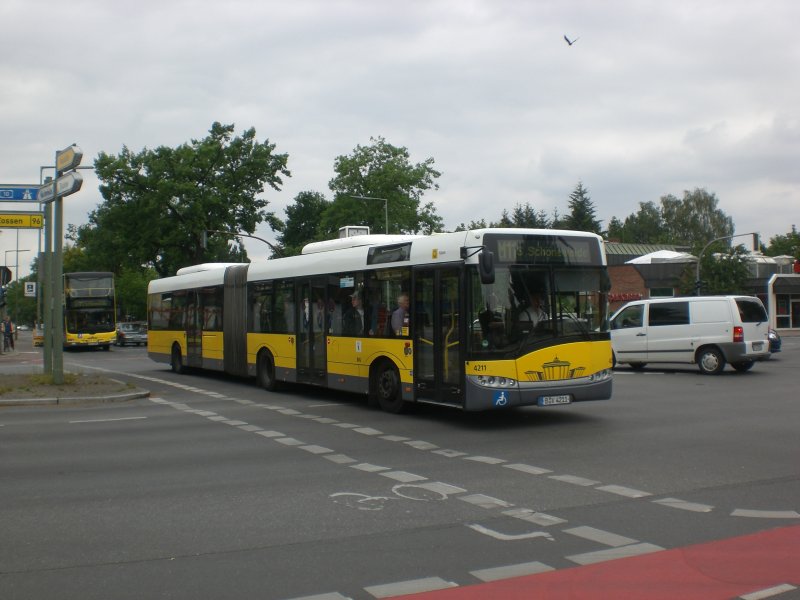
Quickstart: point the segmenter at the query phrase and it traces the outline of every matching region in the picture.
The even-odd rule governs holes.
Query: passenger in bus
[[[408,335],[409,319],[408,313],[409,305],[409,297],[407,293],[401,293],[397,299],[398,308],[392,313],[391,320],[391,331],[396,336],[404,335],[403,330],[405,327],[405,335]]]
[[[351,336],[373,335],[373,330],[364,328],[370,323],[370,313],[363,305],[361,294],[357,291],[350,295],[351,306],[345,313],[343,317],[343,334]]]

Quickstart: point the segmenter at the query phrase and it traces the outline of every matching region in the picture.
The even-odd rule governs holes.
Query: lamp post
[[[388,234],[388,200],[385,198],[375,197],[371,197],[354,195],[350,197],[355,199],[370,200],[380,200],[384,202],[385,214],[385,233]]]
[[[758,234],[754,232],[749,233],[737,234],[727,236],[723,236],[712,240],[705,245],[698,255],[696,268],[695,291],[695,295],[699,297],[701,288],[700,277],[700,267],[702,256],[707,249],[714,243],[718,241],[749,235],[753,236],[754,244],[754,251],[758,246],[757,242],[758,238]]]

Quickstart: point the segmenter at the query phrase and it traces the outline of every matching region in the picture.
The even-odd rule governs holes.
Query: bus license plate
[[[555,396],[543,396],[538,399],[538,406],[547,406],[563,404],[567,404],[571,403],[571,395],[557,395]]]

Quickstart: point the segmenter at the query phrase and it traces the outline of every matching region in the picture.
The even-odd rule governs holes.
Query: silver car
[[[143,344],[147,345],[147,329],[145,323],[133,322],[127,322],[123,323],[119,323],[117,327],[115,344],[119,346],[134,345],[138,346]]]

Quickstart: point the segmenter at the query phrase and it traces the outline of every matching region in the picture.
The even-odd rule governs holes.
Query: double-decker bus
[[[109,272],[76,272],[63,274],[64,296],[64,348],[98,347],[108,351],[116,337],[115,308],[115,291],[113,274]]]
[[[612,389],[612,355],[608,322],[607,294],[610,287],[602,238],[592,233],[530,229],[485,229],[432,235],[365,235],[308,244],[298,256],[240,264],[204,264],[181,269],[175,276],[152,281],[148,290],[148,354],[153,360],[170,364],[175,373],[191,366],[253,377],[269,391],[285,381],[310,384],[364,394],[388,412],[398,412],[411,403],[435,403],[473,411],[529,405],[547,406],[610,398]],[[538,304],[534,313],[531,296],[537,296]]]

